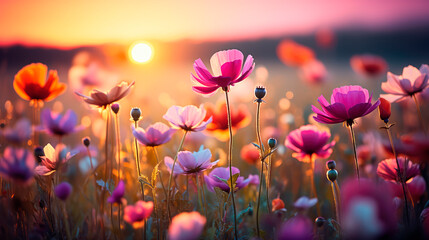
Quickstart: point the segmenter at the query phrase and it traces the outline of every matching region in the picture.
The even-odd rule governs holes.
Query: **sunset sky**
[[[219,0],[215,1],[191,0],[148,1],[144,0],[113,1],[103,0],[75,0],[71,1],[61,0],[0,0],[0,46],[19,44],[34,46],[45,46],[68,47],[108,43],[128,43],[142,39],[169,41],[188,39],[199,41],[214,40],[226,41],[265,38],[280,36],[287,34],[307,34],[321,28],[346,29],[354,28],[375,30],[429,24],[429,1],[419,0],[406,1],[394,0],[367,0],[353,1],[335,0],[289,1]]]

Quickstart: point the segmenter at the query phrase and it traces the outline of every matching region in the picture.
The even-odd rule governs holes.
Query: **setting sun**
[[[140,42],[139,42],[132,45],[131,45],[129,53],[129,56],[132,61],[138,63],[144,63],[148,62],[152,59],[153,55],[153,49],[148,43]]]

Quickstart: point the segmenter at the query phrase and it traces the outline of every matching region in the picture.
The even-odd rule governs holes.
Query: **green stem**
[[[169,220],[171,220],[170,200],[171,185],[173,174],[174,169],[178,154],[182,147],[186,136],[188,131],[185,130],[185,131],[180,143],[174,158],[173,163],[170,174],[168,183],[167,206],[167,210]]]
[[[256,229],[258,238],[260,238],[259,217],[259,211],[261,198],[262,188],[263,179],[264,163],[263,159],[262,159],[264,155],[264,147],[261,139],[260,130],[260,109],[261,101],[257,101],[256,120],[256,134],[257,136],[260,153],[261,164],[260,181],[258,190],[258,194],[256,212]],[[268,202],[267,205],[269,205]]]
[[[237,225],[236,212],[235,201],[233,185],[233,180],[232,175],[233,177],[232,170],[232,155],[233,139],[231,117],[229,100],[228,95],[228,89],[224,89],[226,99],[228,123],[229,135],[228,157],[230,176],[230,186],[231,184],[230,192],[232,200],[233,213],[234,223],[234,235],[236,240],[238,240],[238,234]]]
[[[414,93],[412,96],[414,100],[415,104],[417,108],[419,118],[421,126],[423,130],[425,135],[427,135],[427,133],[424,122],[420,108],[418,101]]]
[[[313,153],[310,157],[311,171],[311,173],[310,178],[311,176],[312,191],[314,195],[315,198],[317,199],[316,206],[318,216],[321,216],[320,203],[319,205],[320,199],[319,200],[318,197],[317,191],[315,183],[314,174],[315,162],[314,155]]]
[[[359,166],[357,157],[356,148],[356,141],[354,132],[353,127],[353,123],[347,124],[349,126],[351,135],[352,142],[354,154],[355,162],[356,173],[358,178],[359,183],[360,181]]]
[[[339,202],[337,198],[338,193],[336,191],[336,186],[335,186],[336,184],[334,180],[333,182],[331,182],[332,191],[334,200],[334,205],[335,205],[337,222],[340,222],[340,217]]]
[[[143,182],[141,181],[140,180],[141,174],[140,167],[139,152],[138,143],[136,138],[134,138],[135,148],[136,160],[137,172],[140,184],[141,191],[142,195],[142,200],[145,201],[144,186]],[[144,230],[143,228],[144,234],[144,239],[146,239],[146,230],[147,226],[146,221],[145,219]],[[136,121],[134,121],[134,125],[136,129],[138,126],[138,122]]]
[[[66,229],[67,239],[70,240],[72,239],[70,229],[68,222],[67,215],[67,213],[65,209],[65,203],[62,204],[63,216],[64,224]]]
[[[203,197],[204,207],[204,211],[206,219],[208,217],[207,212],[207,202],[205,194],[204,181],[204,173],[201,173],[203,174],[199,175],[201,179],[200,181],[201,185],[202,197]]]

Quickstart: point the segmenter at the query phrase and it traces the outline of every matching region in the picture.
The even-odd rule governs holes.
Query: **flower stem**
[[[185,131],[178,148],[174,158],[173,163],[170,174],[168,183],[167,206],[167,210],[169,220],[171,220],[170,200],[171,185],[173,174],[174,169],[178,154],[182,147],[186,136],[188,131]]]
[[[207,212],[207,202],[205,194],[204,181],[204,173],[203,173],[198,176],[201,178],[200,182],[203,200],[204,206],[204,211],[206,219],[208,217]]]
[[[414,93],[412,96],[414,100],[418,113],[419,118],[422,129],[423,130],[425,135],[427,135],[427,132],[425,127],[424,122],[420,108],[418,101]]]
[[[139,151],[137,139],[135,138],[134,137],[135,148],[136,160],[137,172],[140,184],[141,191],[142,195],[142,200],[145,201],[144,185],[142,181],[140,181],[141,174],[140,167]],[[144,239],[146,239],[146,229],[147,227],[146,220],[145,220],[143,232],[144,234]],[[134,121],[135,128],[139,127],[138,126],[138,122],[136,121]]]
[[[232,200],[233,213],[234,223],[234,235],[236,240],[238,240],[238,234],[237,225],[236,212],[235,201],[233,185],[233,180],[232,175],[233,177],[232,170],[232,154],[233,140],[231,117],[229,100],[228,93],[228,89],[227,89],[223,92],[225,92],[227,111],[228,124],[229,134],[229,140],[228,155],[230,175],[230,183],[231,187],[230,191]]]
[[[162,177],[162,174],[160,170],[159,172],[161,185],[166,199],[167,197],[167,192],[164,185]],[[159,164],[159,159],[157,151],[155,147],[152,147],[154,152],[157,164]]]
[[[94,192],[96,204],[95,211],[96,209],[95,219],[96,229],[99,229],[97,228],[98,222],[98,208],[99,202],[97,188],[96,178],[95,174],[95,170],[93,165],[92,156],[90,152],[89,146],[85,148],[87,148],[87,153],[90,160],[91,170],[92,171],[94,176],[93,175],[94,183]]]
[[[116,114],[115,119],[116,137],[116,141],[117,159],[118,163],[117,167],[118,175],[118,184],[121,178],[121,151],[120,136],[119,119],[118,114]]]
[[[259,211],[261,198],[262,190],[263,176],[264,166],[264,162],[263,158],[264,154],[264,146],[261,139],[260,130],[260,106],[262,101],[257,101],[256,120],[256,134],[257,136],[260,153],[261,164],[260,181],[258,191],[258,195],[256,211],[256,229],[258,238],[260,238],[259,219]]]
[[[354,132],[353,127],[353,123],[347,124],[348,125],[350,130],[352,143],[353,147],[355,162],[356,173],[358,178],[359,183],[360,181],[359,166],[357,157],[356,148],[356,141]]]
[[[340,222],[340,209],[338,195],[339,193],[337,191],[336,181],[332,181],[334,182],[331,182],[332,191],[333,195],[334,203],[336,211],[336,218],[337,222]]]
[[[321,216],[320,203],[319,204],[320,200],[318,198],[317,190],[316,188],[314,176],[315,162],[314,156],[313,153],[310,157],[311,170],[310,179],[311,177],[312,191],[313,193],[315,198],[317,199],[316,205],[317,213],[318,216]]]
[[[66,229],[67,239],[70,240],[72,239],[70,229],[68,222],[66,209],[65,208],[65,203],[63,203],[61,209],[62,207],[63,212],[63,216],[64,224]]]

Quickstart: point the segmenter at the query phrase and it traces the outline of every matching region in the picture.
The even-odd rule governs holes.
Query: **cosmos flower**
[[[367,77],[376,77],[380,75],[386,71],[387,65],[386,61],[381,57],[379,56],[368,54],[364,54],[362,55],[357,55],[353,56],[350,60],[350,64],[353,70],[357,73],[363,75]]]
[[[177,106],[173,106],[168,109],[166,114],[162,117],[166,120],[169,121],[170,125],[175,129],[182,129],[186,131],[193,131],[197,132],[206,129],[207,126],[212,120],[211,116],[208,120],[204,121],[206,115],[206,111],[201,104],[199,108],[193,105],[189,105],[184,107]]]
[[[55,194],[60,200],[65,201],[69,196],[72,190],[72,186],[67,182],[62,182],[56,186],[54,190]]]
[[[278,240],[293,240],[297,239],[304,240],[312,240],[313,238],[313,224],[311,220],[306,217],[302,215],[298,215],[291,218],[284,223],[281,227],[278,234]]]
[[[212,155],[209,149],[204,149],[202,145],[198,152],[180,151],[178,154],[177,159],[179,164],[175,166],[174,170],[174,174],[182,174],[186,175],[191,174],[198,174],[211,168],[217,164],[219,160],[212,162],[210,160]],[[164,162],[170,172],[174,161],[171,157],[167,156],[164,158]]]
[[[161,145],[167,143],[171,138],[173,134],[176,130],[169,127],[163,123],[159,122],[156,123],[147,127],[146,130],[140,127],[136,128],[132,126],[133,130],[133,134],[140,144],[147,146],[153,147]]]
[[[426,183],[424,179],[421,175],[417,175],[406,182],[406,184],[408,191],[413,199],[414,202],[419,202],[419,201],[421,197],[426,191]],[[395,197],[402,198],[404,197],[403,192],[403,190],[401,184],[399,183],[388,182],[389,187],[390,186],[393,193]]]
[[[324,65],[321,61],[317,60],[313,60],[301,66],[299,73],[300,77],[306,82],[312,84],[320,84],[326,81],[327,75],[327,71]]]
[[[153,202],[145,202],[140,200],[133,205],[129,205],[125,207],[124,211],[124,215],[123,217],[125,221],[132,225],[134,229],[140,228],[144,226],[144,222],[151,214],[153,210],[154,205]]]
[[[211,58],[210,62],[213,74],[210,73],[204,64],[201,59],[197,59],[193,66],[197,76],[191,73],[191,80],[198,85],[191,88],[197,93],[209,96],[215,93],[218,88],[220,88],[225,91],[229,91],[230,86],[233,86],[237,83],[247,78],[252,72],[255,66],[253,58],[250,54],[246,60],[243,67],[242,67],[244,56],[239,50],[233,49],[216,52]]]
[[[387,82],[383,82],[381,86],[382,90],[388,94],[382,94],[379,96],[384,98],[390,102],[400,101],[417,93],[421,92],[428,86],[429,72],[429,65],[424,64],[418,69],[410,65],[403,69],[402,75],[396,75],[390,72],[387,73]]]
[[[207,185],[207,188],[212,192],[214,192],[214,188],[217,187],[224,191],[229,193],[230,189],[228,185],[223,181],[220,179],[226,180],[229,182],[230,175],[229,168],[219,167],[218,167],[213,170],[212,170],[208,176],[205,176],[205,181]],[[238,188],[234,191],[237,191],[245,187],[250,184],[255,184],[255,185],[259,184],[259,177],[256,175],[248,175],[250,176],[246,179],[241,176],[238,177],[236,181],[236,188]],[[238,173],[239,174],[240,174],[240,170],[236,167],[232,167],[232,174],[234,175]]]
[[[41,63],[33,63],[23,67],[15,76],[13,84],[15,90],[18,95],[22,98],[26,100],[39,100],[47,102],[52,100],[64,92],[67,86],[63,83],[60,83],[56,70],[50,70],[48,77],[46,80],[47,70],[47,66]]]
[[[63,115],[53,112],[48,109],[43,110],[41,115],[42,129],[48,133],[52,135],[62,136],[82,130],[85,127],[81,126],[77,126],[77,115],[70,109]]]
[[[197,212],[183,212],[173,217],[173,218],[168,230],[168,240],[195,240],[199,238],[203,231],[204,227],[206,223],[206,218]]]
[[[241,159],[252,165],[256,164],[260,158],[260,152],[258,148],[257,148],[252,144],[248,144],[244,146],[243,146],[240,152]]]
[[[429,136],[428,136],[423,133],[419,132],[420,133],[409,134],[402,136],[400,140],[403,143],[404,147],[409,147],[406,149],[404,149],[405,154],[409,156],[416,162],[421,163],[425,163],[429,161]]]
[[[0,158],[0,175],[6,179],[10,180],[18,184],[24,184],[24,185],[32,183],[34,173],[35,165],[35,160],[33,154],[27,150],[22,148],[7,147],[4,152],[2,158]]]
[[[305,162],[310,162],[316,158],[327,158],[331,155],[332,151],[332,147],[335,145],[335,141],[328,142],[331,135],[329,131],[320,130],[317,126],[313,125],[305,125],[289,133],[286,139],[285,144],[286,147],[294,151],[292,156],[300,161]]]
[[[305,210],[310,208],[314,206],[315,206],[318,201],[318,199],[317,198],[313,198],[309,199],[308,197],[304,196],[301,197],[295,201],[294,206],[296,208],[301,210]]]
[[[31,123],[28,119],[24,118],[22,118],[15,123],[13,127],[9,127],[5,128],[3,132],[3,136],[8,143],[17,144],[25,143],[29,140],[31,139],[32,133],[32,128]]]
[[[318,101],[322,107],[322,110],[320,110],[312,104],[312,109],[317,115],[313,117],[316,121],[320,123],[333,124],[338,123],[345,122],[349,125],[353,123],[354,119],[365,116],[370,113],[377,108],[380,103],[379,99],[373,104],[371,104],[372,96],[369,95],[367,90],[359,86],[354,86],[344,86],[333,90],[333,94],[331,96],[331,104],[325,99],[322,94],[318,99]]]
[[[290,66],[303,66],[303,65],[312,61],[315,59],[315,54],[313,50],[307,47],[297,43],[291,40],[284,40],[278,45],[277,50],[277,54],[279,58],[285,65]]]
[[[208,118],[212,117],[212,122],[207,125],[206,132],[221,141],[227,141],[229,138],[229,134],[227,112],[227,107],[225,102],[220,102],[215,107],[210,104],[206,104],[205,108],[207,112],[205,120],[208,120]],[[232,106],[230,107],[231,119],[231,124],[232,130],[234,135],[237,130],[246,127],[250,123],[251,119],[250,114],[245,105],[241,105],[236,108]]]
[[[377,170],[377,174],[382,178],[387,181],[396,182],[401,182],[396,171],[397,167],[396,159],[395,158],[392,158],[381,161],[378,165]],[[411,161],[407,160],[403,157],[398,157],[399,166],[400,168],[401,174],[404,174],[404,170],[405,172],[405,181],[407,181],[412,178],[420,174],[420,168],[418,164],[413,164]]]
[[[125,193],[125,184],[123,180],[120,180],[118,184],[114,190],[113,191],[111,195],[107,200],[110,203],[116,203],[121,204],[122,202],[123,197]]]
[[[37,166],[35,170],[36,174],[41,175],[47,176],[50,175],[56,171],[60,165],[65,163],[76,154],[68,152],[64,144],[58,144],[54,149],[51,144],[48,143],[43,149],[45,156],[41,156],[42,161],[41,162],[39,166]],[[61,163],[59,162],[60,160],[58,159],[61,159]]]
[[[114,87],[110,90],[106,92],[102,92],[96,89],[92,90],[90,94],[90,96],[86,96],[78,92],[74,92],[79,96],[83,98],[82,99],[86,102],[91,105],[96,105],[94,106],[100,107],[104,109],[109,105],[115,102],[120,100],[129,94],[130,91],[135,82],[131,82],[133,83],[129,84],[126,82],[121,82],[120,84]]]

